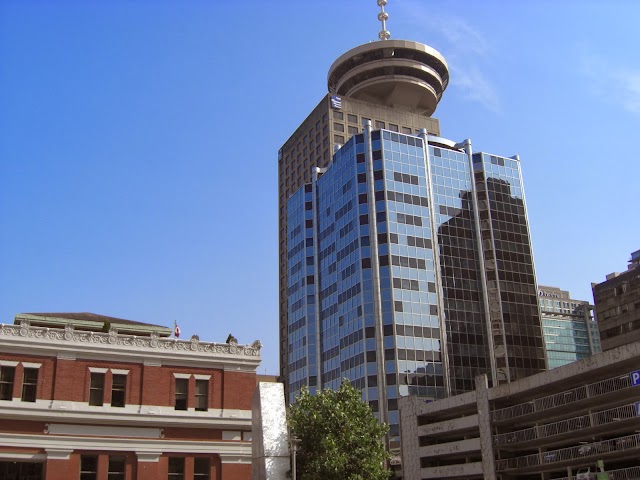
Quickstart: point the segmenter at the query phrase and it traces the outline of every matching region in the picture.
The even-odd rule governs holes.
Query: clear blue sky
[[[176,319],[186,337],[196,333],[205,340],[224,341],[230,332],[245,344],[259,338],[264,343],[262,371],[277,372],[277,150],[326,92],[326,73],[333,60],[348,49],[378,37],[376,0],[194,1],[53,1],[5,0],[0,3],[0,323],[12,323],[15,313],[85,311],[171,326]],[[640,3],[629,1],[483,1],[389,0],[391,36],[427,43],[446,55],[453,77],[435,116],[440,119],[443,136],[457,141],[471,137],[475,150],[521,156],[539,283],[570,289],[575,298],[591,299],[590,283],[625,267],[630,252],[640,248],[639,187],[640,156],[636,144],[640,129]]]

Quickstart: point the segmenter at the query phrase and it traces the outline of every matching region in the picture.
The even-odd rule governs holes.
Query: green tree
[[[313,396],[304,388],[294,404],[290,407],[288,417],[291,433],[300,440],[297,450],[297,480],[388,480],[390,473],[385,464],[389,457],[384,445],[384,437],[388,430],[387,426],[378,422],[369,405],[361,400],[361,393],[357,390],[345,379],[338,390],[324,390]]]

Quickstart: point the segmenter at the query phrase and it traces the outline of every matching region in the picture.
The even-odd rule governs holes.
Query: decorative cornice
[[[19,325],[10,325],[0,324],[0,336],[42,342],[55,345],[104,346],[128,348],[142,353],[146,350],[150,352],[180,352],[210,355],[230,355],[239,361],[241,356],[248,360],[259,361],[262,344],[257,340],[249,345],[238,345],[236,341],[227,344],[202,342],[195,336],[188,341],[161,337],[154,332],[148,337],[119,334],[116,329],[112,328],[109,333],[78,331],[71,325],[66,325],[64,329],[31,326],[28,320],[22,320]]]

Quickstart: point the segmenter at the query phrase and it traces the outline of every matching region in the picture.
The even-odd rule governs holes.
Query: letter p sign
[[[639,386],[640,384],[640,371],[630,372],[631,382],[632,386]]]

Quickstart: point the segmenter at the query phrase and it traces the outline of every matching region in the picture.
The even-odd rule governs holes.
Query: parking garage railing
[[[640,467],[630,467],[630,468],[615,470],[609,472],[609,480],[636,480],[640,478]]]
[[[608,470],[607,472],[609,480],[635,480],[640,479],[640,467],[630,467],[628,468],[619,469],[613,470]],[[597,473],[592,473],[581,474],[580,480],[597,480]],[[554,480],[577,480],[578,476],[574,475],[570,477],[563,477]]]
[[[566,405],[588,398],[596,397],[602,395],[631,387],[631,381],[629,375],[624,375],[604,380],[547,396],[526,402],[496,410],[492,412],[492,417],[493,421],[499,421],[511,419],[521,416],[554,408]]]
[[[628,436],[566,448],[506,459],[501,459],[496,462],[496,467],[498,471],[531,467],[535,467],[591,457],[596,457],[608,452],[619,451],[626,451],[640,448],[640,433]]]
[[[500,446],[535,440],[573,432],[586,428],[609,424],[625,419],[637,417],[634,403],[586,415],[575,417],[561,421],[497,435],[494,436],[494,445]]]

